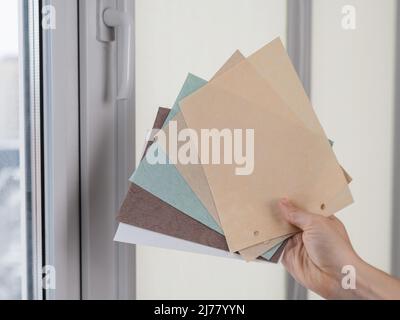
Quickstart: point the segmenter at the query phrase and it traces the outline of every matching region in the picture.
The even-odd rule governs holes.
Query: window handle
[[[121,55],[119,56],[122,61],[120,65],[118,79],[118,87],[117,100],[124,100],[129,99],[132,79],[131,70],[131,64],[132,48],[131,41],[132,25],[133,25],[131,17],[127,12],[110,7],[102,7],[99,12],[101,20],[100,26],[103,30],[98,31],[98,37],[100,41],[111,42],[115,40],[115,33],[118,32],[118,41],[121,41]]]

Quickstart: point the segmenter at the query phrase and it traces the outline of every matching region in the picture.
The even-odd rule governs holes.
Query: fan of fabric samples
[[[259,262],[278,262],[288,238],[299,231],[281,218],[277,209],[277,200],[286,196],[299,207],[324,216],[329,216],[351,204],[353,199],[348,185],[352,179],[339,164],[330,142],[325,134],[280,39],[276,39],[247,58],[238,51],[234,53],[209,82],[189,73],[171,109],[159,108],[153,129],[146,142],[142,160],[130,179],[131,183],[128,193],[118,215],[119,227],[115,237],[116,241],[131,243]]]

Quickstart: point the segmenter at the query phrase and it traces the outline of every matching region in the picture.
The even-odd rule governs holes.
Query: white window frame
[[[132,91],[129,100],[116,102],[117,85],[117,75],[120,71],[118,58],[121,48],[120,39],[112,43],[103,43],[98,41],[96,33],[97,17],[97,0],[79,0],[80,67],[81,165],[82,273],[82,299],[135,299],[136,284],[135,279],[135,246],[112,242],[117,227],[116,214],[127,192],[129,185],[128,178],[135,168],[135,123],[134,92]],[[114,7],[134,15],[135,1],[117,0],[113,1]],[[135,73],[133,62],[131,73]]]
[[[37,289],[36,299],[135,299],[135,247],[114,243],[113,238],[116,227],[115,217],[129,186],[128,177],[135,167],[134,104],[134,92],[128,101],[116,103],[115,96],[117,84],[118,41],[108,44],[99,42],[96,37],[97,0],[43,0],[42,5],[54,6],[56,14],[56,30],[42,30],[43,124],[43,156],[44,214],[41,221],[35,219],[43,228],[41,241],[43,256],[36,252],[43,265],[54,266],[56,273],[56,288],[40,292],[41,281],[40,276],[36,277]],[[115,6],[134,13],[134,1],[115,0]]]
[[[54,267],[55,273],[55,288],[44,288],[42,299],[81,299],[80,230],[80,192],[79,141],[79,79],[78,48],[78,4],[76,0],[71,1],[57,0],[43,0],[40,7],[51,6],[55,9],[55,29],[42,29],[42,39],[43,123],[44,199],[44,214],[42,223],[43,229],[43,266]],[[44,276],[54,276],[50,274]]]
[[[42,187],[42,142],[41,119],[42,107],[40,102],[41,98],[41,72],[40,49],[39,4],[38,0],[25,1],[21,0],[19,4],[20,36],[19,42],[20,60],[20,97],[20,130],[21,142],[20,155],[21,177],[20,181],[21,191],[21,233],[22,251],[25,255],[23,261],[21,289],[23,299],[42,299],[41,271],[42,265]]]

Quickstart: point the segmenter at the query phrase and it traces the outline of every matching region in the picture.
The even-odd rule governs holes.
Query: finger
[[[303,242],[302,238],[303,234],[302,232],[300,233],[298,233],[293,236],[293,238],[292,238],[296,245],[301,245]]]
[[[293,269],[293,265],[294,259],[295,249],[296,245],[294,239],[292,238],[290,239],[289,239],[285,248],[282,258],[282,263],[288,272],[291,273]]]
[[[285,249],[282,259],[282,263],[286,270],[296,279],[300,279],[302,271],[301,268],[300,261],[302,261],[302,247],[303,247],[301,239],[301,234],[298,234],[290,239],[286,248]]]
[[[282,199],[279,203],[279,207],[282,215],[286,221],[295,226],[303,230],[305,230],[312,226],[317,216],[313,214],[306,212],[295,207],[290,201],[286,199]]]
[[[334,224],[335,224],[336,229],[337,229],[339,234],[342,235],[343,239],[350,242],[350,239],[346,229],[345,226],[341,220],[336,217],[333,219],[332,219]]]

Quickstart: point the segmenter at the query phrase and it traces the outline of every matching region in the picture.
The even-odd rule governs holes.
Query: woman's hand
[[[367,264],[357,255],[352,246],[348,235],[343,224],[334,216],[328,218],[303,211],[295,207],[288,200],[282,199],[279,204],[281,212],[285,220],[299,228],[303,231],[291,238],[286,246],[282,262],[290,274],[300,283],[307,288],[328,299],[346,299],[350,298],[359,299],[369,298],[374,299],[400,299],[400,281],[393,278],[387,274]],[[355,268],[356,288],[348,289],[342,287],[342,280],[345,275],[342,272],[343,267],[350,265]]]

